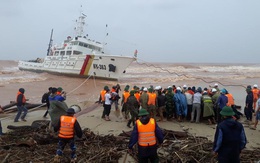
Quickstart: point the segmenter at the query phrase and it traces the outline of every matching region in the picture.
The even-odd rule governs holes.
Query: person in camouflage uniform
[[[220,93],[216,90],[218,89],[212,88],[211,93],[212,91],[212,99],[214,114],[215,114],[214,119],[216,120],[218,118],[217,115],[217,111],[218,105],[217,104],[217,100],[220,95]]]
[[[133,90],[131,91],[130,92],[130,96],[128,98],[126,104],[127,102],[127,112],[130,112],[131,117],[128,121],[127,125],[130,129],[131,127],[130,125],[132,121],[133,127],[135,124],[136,119],[137,121],[139,104],[135,96],[134,97],[135,91]]]
[[[173,100],[174,94],[172,90],[172,87],[169,87],[167,93],[165,94],[166,100],[166,108],[167,120],[171,120],[169,119],[173,118],[174,108],[174,102]]]
[[[142,108],[147,110],[148,108],[148,97],[147,90],[148,92],[147,88],[144,88],[142,93],[140,97],[140,104]]]

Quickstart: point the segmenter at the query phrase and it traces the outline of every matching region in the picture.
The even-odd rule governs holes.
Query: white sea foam
[[[21,83],[37,81],[41,81],[46,80],[46,76],[45,78],[44,75],[31,72],[24,71],[20,71],[17,66],[12,66],[14,67],[2,67],[0,70],[0,85],[8,84],[13,83]]]

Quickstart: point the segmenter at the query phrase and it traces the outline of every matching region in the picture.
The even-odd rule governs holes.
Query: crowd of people
[[[175,119],[180,122],[185,121],[189,121],[192,123],[196,123],[205,122],[210,125],[222,122],[220,112],[224,106],[228,106],[232,108],[235,113],[234,118],[239,119],[242,113],[238,111],[232,94],[224,88],[220,89],[218,84],[216,82],[213,87],[206,88],[197,87],[193,86],[189,88],[187,85],[179,86],[174,85],[164,89],[160,86],[153,87],[151,84],[150,88],[134,86],[131,89],[129,85],[126,85],[122,93],[120,93],[121,89],[119,84],[112,86],[111,91],[107,85],[100,93],[100,97],[99,101],[104,104],[104,109],[102,118],[110,122],[109,113],[110,115],[111,106],[115,105],[115,110],[119,110],[120,97],[122,107],[121,112],[124,118],[129,120],[127,124],[128,127],[135,121],[140,108],[144,108],[149,112],[150,116],[156,119],[156,121],[162,121]],[[246,87],[247,94],[244,113],[248,121],[252,122],[252,113],[257,111],[256,104],[258,99],[259,91],[256,84],[255,84],[252,89],[250,85]]]
[[[134,144],[138,141],[139,162],[147,162],[148,158],[152,162],[158,162],[158,157],[156,153],[157,146],[153,143],[156,138],[159,144],[163,141],[160,129],[156,122],[161,121],[169,121],[176,119],[179,123],[185,120],[194,123],[198,123],[205,119],[208,125],[216,124],[217,128],[216,129],[214,141],[213,152],[218,158],[218,162],[239,162],[239,156],[242,149],[245,148],[247,141],[245,132],[242,124],[237,121],[243,114],[237,111],[233,96],[233,95],[224,88],[220,89],[217,83],[212,87],[203,89],[200,87],[188,87],[185,85],[177,87],[174,85],[164,89],[160,86],[153,87],[151,84],[150,88],[133,86],[131,90],[129,85],[126,85],[120,98],[120,85],[113,86],[111,91],[107,85],[100,93],[99,103],[103,103],[104,108],[102,118],[109,122],[110,120],[109,116],[112,104],[115,103],[115,110],[118,110],[119,99],[121,98],[122,114],[125,119],[128,120],[127,125],[131,129],[131,122],[134,128],[131,137],[129,145],[129,150],[131,151]],[[258,100],[260,93],[255,84],[252,89],[249,85],[246,89],[247,93],[244,113],[248,121],[252,122],[252,113],[255,112],[256,118],[255,124],[253,128],[255,129],[258,123],[260,116],[259,110],[260,106],[260,100]],[[142,135],[147,133],[151,134],[146,137]],[[146,124],[145,128],[142,127],[142,123]],[[149,126],[154,123],[153,127]]]
[[[157,122],[171,121],[174,119],[179,122],[186,121],[193,123],[199,123],[205,119],[208,125],[217,124],[214,141],[213,152],[218,158],[218,162],[239,162],[239,156],[241,151],[247,143],[245,131],[241,123],[237,121],[243,113],[237,112],[233,96],[225,88],[219,89],[217,82],[213,87],[207,88],[182,86],[170,86],[164,89],[160,86],[155,87],[151,86],[149,88],[134,86],[131,88],[127,84],[120,95],[121,88],[119,84],[112,86],[111,90],[107,85],[100,93],[99,103],[102,103],[104,108],[101,117],[106,121],[110,121],[110,116],[111,106],[115,105],[115,110],[121,112],[124,119],[127,120],[127,127],[133,128],[128,148],[131,154],[134,144],[138,143],[138,154],[139,162],[159,162],[157,151],[158,145],[163,144],[163,134]],[[69,144],[71,151],[71,160],[76,162],[76,147],[74,141],[74,135],[76,134],[78,138],[82,137],[82,130],[75,116],[75,110],[72,108],[68,108],[65,102],[66,98],[66,94],[61,87],[58,88],[50,87],[48,92],[45,93],[42,98],[42,103],[46,103],[48,109],[42,117],[46,117],[48,113],[50,114],[52,127],[58,134],[59,140],[58,147],[54,161],[59,162],[66,144]],[[253,115],[256,116],[252,129],[256,129],[260,116],[260,92],[256,83],[253,87],[247,86],[246,90],[247,94],[245,102],[244,113],[248,122],[252,123]],[[27,110],[25,106],[26,101],[24,88],[20,88],[17,94],[17,104],[18,112],[15,118],[14,122],[18,122],[19,119],[25,121]],[[0,135],[3,134],[0,125]],[[121,104],[121,110],[118,109]],[[64,110],[58,109],[54,108],[61,108]]]

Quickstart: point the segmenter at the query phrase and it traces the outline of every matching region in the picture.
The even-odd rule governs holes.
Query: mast
[[[75,28],[76,36],[76,37],[79,36],[83,36],[84,32],[85,20],[84,20],[86,16],[85,16],[82,12],[80,17],[79,15],[79,19],[77,21],[77,27]]]
[[[48,46],[47,53],[47,57],[50,53],[50,50],[52,45],[53,39],[52,41],[53,30],[52,28],[51,33],[50,40]]]

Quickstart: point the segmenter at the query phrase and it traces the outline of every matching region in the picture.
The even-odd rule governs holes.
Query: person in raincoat
[[[215,118],[214,119],[215,114],[213,108],[213,104],[212,99],[209,95],[207,91],[204,91],[202,96],[203,108],[203,118],[206,118],[208,120],[208,124],[211,125],[216,123]]]
[[[181,88],[179,87],[177,87],[176,92],[174,95],[174,103],[175,101],[176,111],[177,119],[179,122],[182,121],[182,118],[187,116],[187,103],[185,95],[183,94]]]

